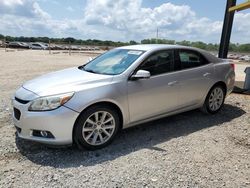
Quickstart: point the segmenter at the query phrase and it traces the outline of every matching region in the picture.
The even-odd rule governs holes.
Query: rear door
[[[202,102],[204,97],[207,93],[208,90],[211,86],[213,82],[212,78],[214,73],[213,63],[210,63],[203,55],[196,51],[192,50],[180,49],[181,50],[177,50],[177,59],[175,68],[180,74],[179,73],[180,85],[180,105],[183,107],[190,107],[198,104]]]

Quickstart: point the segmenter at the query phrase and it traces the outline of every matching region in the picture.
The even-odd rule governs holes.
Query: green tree
[[[0,39],[4,39],[5,38],[4,35],[0,34]]]
[[[176,44],[186,46],[191,46],[191,42],[189,41],[183,40],[185,41],[176,42]]]
[[[73,44],[75,41],[75,39],[71,37],[66,37],[68,38],[64,38],[63,41],[63,42],[68,43],[69,43],[69,42]]]
[[[193,42],[192,41],[191,46],[194,47],[202,49],[206,49],[207,45],[206,43],[199,41],[195,42]]]
[[[135,45],[138,44],[136,41],[132,40],[128,43],[131,45]]]
[[[249,54],[250,50],[250,44],[242,44],[238,46],[238,51],[241,52],[248,52]]]

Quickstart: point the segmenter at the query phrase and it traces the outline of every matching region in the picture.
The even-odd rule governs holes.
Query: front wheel
[[[120,124],[119,117],[116,111],[108,107],[98,106],[93,106],[88,109],[81,114],[77,120],[75,124],[74,135],[74,140],[78,147],[81,148],[83,147],[92,150],[98,149],[102,148],[111,143],[115,136],[119,128]]]
[[[223,87],[219,85],[215,86],[209,91],[209,92],[207,96],[203,106],[202,109],[205,113],[214,114],[218,112],[220,110],[224,103],[225,97],[225,92]]]

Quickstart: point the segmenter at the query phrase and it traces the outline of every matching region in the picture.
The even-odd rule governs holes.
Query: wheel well
[[[110,107],[110,108],[115,110],[118,114],[120,122],[120,130],[123,126],[123,116],[120,108],[115,104],[111,102],[100,102],[96,103],[88,107],[88,108],[95,105],[100,105],[108,107]]]
[[[82,111],[77,118],[75,122],[73,130],[72,135],[73,136],[75,130],[75,126],[76,122],[82,113],[91,107],[99,105],[102,106],[108,107],[115,110],[118,114],[120,122],[120,126],[119,129],[122,129],[123,125],[123,116],[121,111],[119,107],[115,104],[111,102],[99,102],[95,103],[89,106],[83,110]]]
[[[219,85],[223,87],[224,93],[226,96],[227,92],[227,88],[226,84],[222,81],[218,81],[220,82],[215,83],[212,88]]]

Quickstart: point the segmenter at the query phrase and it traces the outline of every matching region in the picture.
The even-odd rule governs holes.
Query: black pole
[[[220,44],[219,53],[218,57],[221,58],[227,58],[228,51],[230,40],[232,28],[234,16],[234,12],[236,11],[229,12],[229,8],[236,5],[236,0],[227,0],[227,3],[225,13],[223,26],[221,38]]]

